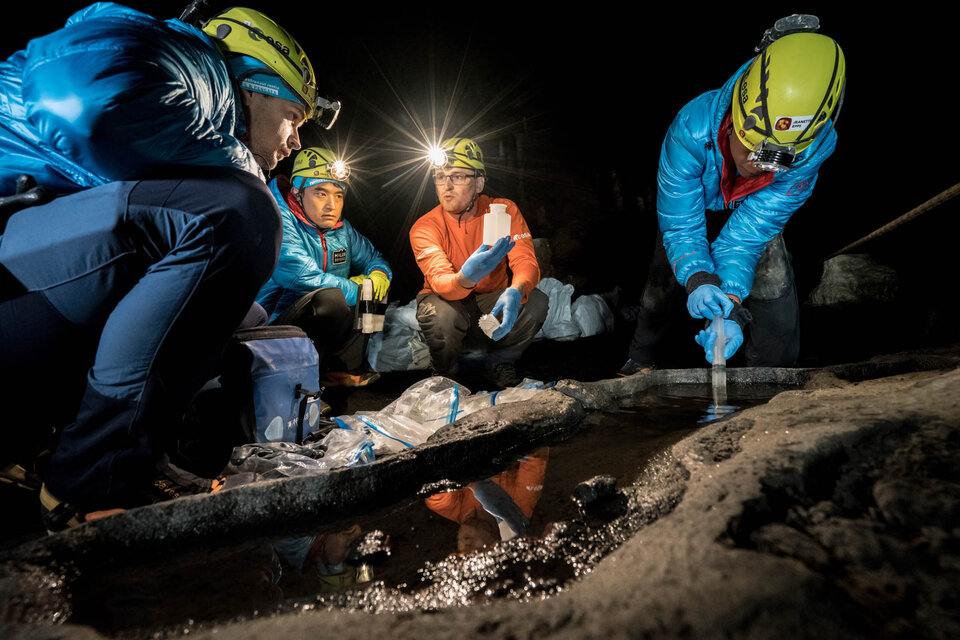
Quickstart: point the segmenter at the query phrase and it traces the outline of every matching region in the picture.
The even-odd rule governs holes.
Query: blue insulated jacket
[[[178,20],[163,21],[117,4],[97,3],[74,14],[62,29],[38,38],[0,64],[0,196],[14,193],[16,176],[25,173],[33,175],[39,184],[65,194],[115,181],[141,178],[161,166],[232,166],[260,175],[251,152],[234,136],[243,119],[223,55],[201,31]]]
[[[290,185],[285,178],[281,184],[275,179],[268,185],[281,211],[283,226],[283,238],[278,261],[271,278],[258,294],[257,300],[266,310],[272,321],[301,297],[319,288],[339,287],[343,292],[348,305],[355,305],[357,301],[357,285],[348,279],[352,275],[368,274],[374,270],[380,270],[392,279],[392,272],[386,261],[367,238],[358,232],[344,219],[335,227],[322,231],[301,221],[288,206],[285,197]]]
[[[809,154],[813,154],[805,164],[775,176],[771,184],[734,202],[725,202],[720,187],[723,159],[717,140],[720,126],[731,104],[732,94],[737,81],[748,66],[748,61],[719,89],[702,94],[682,108],[669,128],[662,146],[658,177],[658,218],[668,259],[680,284],[684,286],[691,275],[701,271],[718,274],[722,281],[721,289],[744,300],[750,293],[756,266],[767,242],[782,230],[789,218],[806,200],[812,192],[820,165],[835,150],[837,135],[832,129],[821,143],[817,140],[796,157],[794,164],[801,164]],[[713,245],[707,244],[705,210],[721,210],[733,207],[733,211]]]

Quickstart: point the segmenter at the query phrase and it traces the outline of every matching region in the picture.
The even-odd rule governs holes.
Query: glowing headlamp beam
[[[432,147],[429,151],[428,157],[431,165],[438,168],[446,165],[448,160],[446,152],[441,147]]]
[[[335,178],[339,180],[344,180],[348,177],[350,172],[348,167],[343,160],[337,160],[331,163],[330,174]]]

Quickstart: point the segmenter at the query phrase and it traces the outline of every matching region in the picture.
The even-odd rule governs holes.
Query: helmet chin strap
[[[480,193],[475,193],[467,207],[461,211],[457,214],[458,220],[458,228],[460,225],[462,220],[462,216],[473,208]]]
[[[474,206],[480,194],[480,191],[475,191],[471,200],[467,206],[461,211],[457,214],[458,220],[458,228],[460,225],[462,220],[462,216],[470,211]]]
[[[269,173],[269,169],[265,169],[268,163],[266,157],[261,154],[251,150],[252,155],[258,160],[258,164],[260,164],[261,168],[265,173]]]

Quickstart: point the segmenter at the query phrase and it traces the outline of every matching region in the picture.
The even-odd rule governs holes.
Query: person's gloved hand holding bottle
[[[492,246],[480,245],[462,265],[460,272],[465,279],[475,284],[491,273],[516,244],[507,236],[503,236]]]
[[[517,288],[507,288],[502,292],[490,313],[495,316],[502,311],[500,326],[492,333],[491,337],[495,342],[508,334],[513,327],[519,313],[521,305],[522,294]]]
[[[687,304],[688,311],[693,318],[701,318],[709,320],[718,315],[727,317],[733,308],[734,302],[714,284],[702,284],[689,294]]]
[[[743,331],[738,323],[733,320],[727,319],[723,319],[723,329],[726,343],[723,352],[724,358],[728,359],[732,357],[743,343],[744,339]],[[711,323],[708,327],[698,333],[694,340],[705,349],[705,356],[708,363],[713,363],[713,348],[717,338],[717,332]]]

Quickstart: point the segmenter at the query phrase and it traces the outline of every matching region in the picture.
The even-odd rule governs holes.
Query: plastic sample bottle
[[[483,215],[483,243],[489,246],[493,246],[500,238],[510,235],[511,227],[511,217],[506,211],[506,205],[502,203],[492,203],[490,206],[490,212]]]
[[[712,361],[712,385],[714,404],[717,409],[727,404],[726,383],[726,366],[724,354],[724,349],[726,342],[723,317],[718,315],[713,318],[711,329],[715,331],[717,336],[713,346]]]

